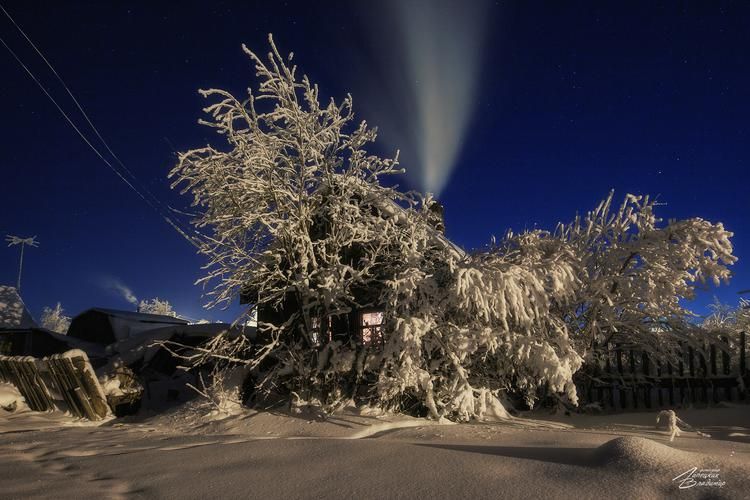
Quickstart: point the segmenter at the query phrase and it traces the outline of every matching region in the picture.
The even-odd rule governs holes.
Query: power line
[[[0,3],[0,8],[6,16],[46,64],[66,91],[88,124],[108,151],[131,177],[135,179],[134,174],[130,171],[113,151],[92,122],[88,115],[63,79],[58,73],[49,61],[21,27],[18,24],[6,9]]]
[[[127,167],[121,159],[114,152],[108,144],[65,82],[46,57],[4,7],[0,3],[0,8],[6,16],[46,64],[66,91],[77,107],[91,128],[110,154],[135,183],[138,183],[138,179]],[[132,182],[130,182],[110,163],[105,160],[109,167],[146,201],[154,210],[179,232],[184,235],[184,228],[178,228],[173,220],[168,215],[170,207],[162,202],[144,185],[140,183],[140,190],[135,187]],[[84,138],[90,147],[94,148],[97,154],[104,160],[103,156],[89,141]],[[24,66],[19,57],[14,54],[14,57]],[[141,191],[145,192],[149,196],[150,200],[144,195]],[[30,75],[33,76],[29,70],[25,68]],[[194,243],[192,239],[188,239],[192,243]],[[46,92],[45,93],[51,98],[51,96]],[[9,49],[8,44],[4,44]]]
[[[37,85],[56,107],[66,120],[84,141],[100,159],[112,169],[130,188],[148,202],[144,196],[99,152],[75,124],[68,115],[42,84],[17,55],[8,45],[1,36],[0,41],[27,73]]]
[[[134,173],[129,169],[119,157],[111,148],[71,90],[64,80],[51,63],[33,41],[4,7],[0,3],[0,8],[6,16],[48,67],[55,76],[67,93],[99,140],[110,154],[130,177],[135,182],[139,182]],[[140,188],[155,202],[160,205],[165,205],[154,195],[150,191],[146,186],[141,183]]]
[[[125,172],[132,178],[132,182],[125,177],[118,168],[111,164],[91,142],[36,77],[28,67],[0,36],[0,41],[3,45],[63,116],[68,123],[89,147],[107,166],[183,237],[194,246],[199,246],[195,240],[187,234],[186,230],[178,226],[178,222],[173,221],[161,206],[165,205],[144,186],[141,187],[151,199],[144,195],[133,183],[138,181],[136,177],[112,150],[92,122],[77,99],[51,64],[0,3],[0,8],[52,71],[70,96],[89,125],[110,154],[122,167]]]

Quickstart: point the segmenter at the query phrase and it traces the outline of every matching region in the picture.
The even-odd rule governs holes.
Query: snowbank
[[[7,412],[11,412],[28,409],[24,399],[16,387],[10,384],[0,382],[0,409]]]

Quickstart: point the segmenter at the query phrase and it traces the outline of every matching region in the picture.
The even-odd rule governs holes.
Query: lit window
[[[361,314],[361,321],[360,325],[361,329],[361,337],[363,345],[383,345],[384,341],[382,327],[384,319],[384,313],[381,311],[375,311],[371,312],[366,312]]]

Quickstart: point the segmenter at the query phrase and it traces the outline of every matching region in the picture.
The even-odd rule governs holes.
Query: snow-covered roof
[[[15,287],[0,285],[0,328],[29,328],[38,327],[30,314]]]
[[[88,341],[103,344],[108,344],[129,338],[141,332],[165,326],[176,325],[182,326],[188,324],[186,320],[166,315],[150,314],[103,308],[91,308],[73,318],[67,335]]]
[[[405,220],[405,213],[406,209],[397,203],[394,199],[384,196],[375,196],[371,193],[365,200],[383,213],[395,218],[402,222]],[[444,235],[439,229],[432,228],[431,233],[432,239],[450,251],[456,258],[461,259],[467,255],[463,249]],[[347,183],[366,189],[368,186],[362,179],[352,176],[338,176],[338,182]]]
[[[460,259],[464,258],[466,256],[466,252],[459,246],[448,238],[442,232],[435,228],[431,228],[431,236],[434,240],[454,254],[454,256]],[[368,201],[376,205],[382,211],[390,216],[397,217],[406,210],[391,198],[379,197]]]
[[[150,361],[158,350],[162,348],[159,344],[160,341],[167,341],[176,337],[199,338],[209,339],[227,331],[233,337],[244,335],[251,339],[255,338],[257,328],[236,326],[223,323],[203,323],[201,324],[179,325],[169,326],[147,330],[111,345],[110,350],[118,354],[120,360],[129,365],[141,359],[146,363]]]
[[[172,316],[155,314],[143,313],[131,311],[102,308],[91,308],[80,314],[85,314],[91,312],[97,312],[108,316],[125,319],[131,321],[158,323],[170,323],[180,325],[188,324],[188,321]]]

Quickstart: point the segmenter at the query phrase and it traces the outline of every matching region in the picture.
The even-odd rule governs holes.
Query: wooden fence
[[[36,411],[51,411],[57,408],[68,411],[75,416],[92,420],[101,420],[110,414],[110,409],[103,391],[85,353],[79,350],[74,350],[40,359],[27,356],[0,356],[0,381],[12,384],[17,387],[30,409]]]
[[[709,404],[721,401],[748,400],[747,386],[750,381],[747,370],[746,355],[747,334],[741,331],[737,342],[731,345],[726,337],[722,337],[722,345],[708,344],[699,349],[681,342],[671,362],[653,361],[646,352],[635,348],[627,348],[617,344],[607,344],[599,349],[599,362],[586,365],[575,377],[581,404],[599,403],[603,408],[618,409],[631,409],[663,407],[690,404]]]

